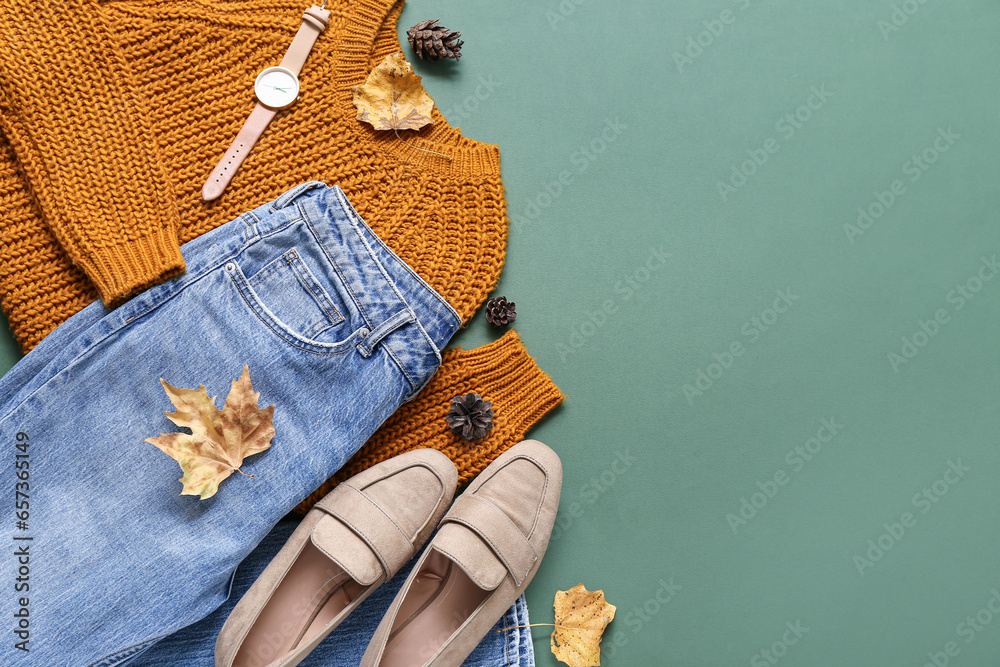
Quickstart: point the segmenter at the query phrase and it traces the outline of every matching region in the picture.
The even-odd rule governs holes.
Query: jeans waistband
[[[320,241],[331,253],[331,262],[339,257],[345,260],[339,268],[351,287],[363,302],[358,305],[374,312],[390,312],[400,301],[408,303],[437,347],[441,350],[462,324],[461,316],[439,294],[392,251],[373,231],[355,210],[339,186],[327,186],[319,181],[309,181],[284,193],[271,203],[247,213],[248,217],[256,219],[255,228],[260,234],[280,223],[281,217],[272,214],[295,207],[301,216],[312,224]],[[394,286],[395,298],[387,299],[371,290],[370,286],[379,284],[384,279]],[[272,215],[268,221],[258,214],[261,210]]]
[[[381,343],[397,362],[413,387],[408,399],[419,391],[440,363],[440,351],[461,325],[461,317],[444,299],[377,237],[352,206],[340,186],[330,186],[318,181],[310,181],[294,187],[272,201],[244,213],[237,218],[183,245],[181,249],[187,264],[187,272],[172,280],[137,296],[118,309],[122,325],[139,316],[191,282],[223,266],[235,276],[239,272],[232,260],[251,250],[256,243],[267,240],[281,241],[281,231],[299,222],[309,230],[309,242],[318,244],[329,265],[329,274],[315,276],[324,289],[336,281],[353,304],[365,326],[351,339],[358,351],[367,358]],[[297,347],[320,354],[329,353],[329,346],[296,340]]]

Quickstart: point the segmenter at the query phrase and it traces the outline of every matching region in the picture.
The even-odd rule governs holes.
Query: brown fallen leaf
[[[556,628],[551,635],[551,650],[557,659],[572,667],[596,667],[600,665],[600,642],[605,628],[614,619],[616,607],[606,601],[602,590],[590,592],[581,583],[566,591],[557,591],[554,602]]]
[[[352,87],[353,101],[358,110],[357,120],[369,123],[377,130],[416,130],[432,123],[431,113],[434,103],[422,86],[420,76],[415,75],[411,66],[406,60],[402,52],[397,52],[386,57],[368,76],[364,84]]]
[[[259,393],[254,392],[249,375],[249,369],[246,365],[239,380],[234,380],[222,411],[217,410],[214,397],[209,398],[203,384],[197,390],[173,387],[161,378],[161,383],[177,411],[164,413],[177,426],[190,428],[191,434],[176,432],[146,439],[180,464],[183,474],[179,481],[183,484],[181,495],[199,495],[202,500],[212,497],[217,492],[219,483],[236,471],[245,476],[239,469],[245,458],[269,449],[275,431],[273,425],[274,404],[262,410],[258,408]]]

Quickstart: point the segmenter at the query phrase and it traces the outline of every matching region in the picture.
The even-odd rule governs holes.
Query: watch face
[[[254,91],[259,101],[266,106],[276,109],[282,109],[288,107],[296,100],[299,90],[298,79],[291,71],[281,67],[269,67],[258,74],[254,84]]]

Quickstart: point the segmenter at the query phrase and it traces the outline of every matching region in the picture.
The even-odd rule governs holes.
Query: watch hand
[[[272,87],[281,92],[288,92],[284,89],[280,88],[276,86],[272,86]]]

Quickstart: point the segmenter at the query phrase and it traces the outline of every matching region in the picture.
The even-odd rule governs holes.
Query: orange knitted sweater
[[[497,147],[465,138],[434,109],[434,124],[401,140],[356,121],[351,92],[386,55],[399,49],[396,24],[403,3],[392,0],[329,0],[331,20],[300,73],[302,97],[293,108],[278,113],[221,198],[207,205],[200,198],[201,185],[254,106],[252,83],[258,71],[279,61],[297,29],[309,0],[62,0],[44,5],[26,0],[2,0],[0,36],[0,303],[23,350],[28,351],[56,326],[99,297],[111,308],[144,289],[184,270],[179,246],[308,179],[340,184],[357,210],[388,245],[448,300],[467,322],[496,283],[505,257],[507,222]],[[442,370],[424,392],[388,423],[356,457],[360,466],[417,445],[450,449],[466,476],[482,467],[563,398],[511,333],[482,350],[448,352]],[[442,421],[452,391],[470,389],[494,400],[498,415],[506,414],[510,422],[464,450]],[[486,382],[480,372],[504,374],[505,367],[515,374],[508,383]],[[446,154],[450,159],[417,150],[411,146]]]

